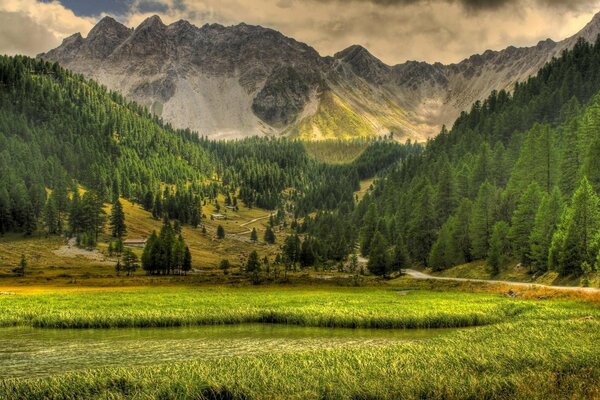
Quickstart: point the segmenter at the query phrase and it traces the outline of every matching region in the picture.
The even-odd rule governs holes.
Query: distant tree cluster
[[[159,234],[154,231],[146,243],[141,260],[143,269],[147,274],[154,275],[186,274],[191,270],[192,262],[192,258],[191,253],[181,234],[177,234],[169,220],[165,220]]]

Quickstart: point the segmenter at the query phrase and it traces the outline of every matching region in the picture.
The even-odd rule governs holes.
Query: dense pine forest
[[[14,231],[29,234],[42,229],[51,234],[85,235],[86,242],[93,243],[106,219],[101,206],[123,197],[138,203],[158,219],[165,218],[196,227],[201,224],[201,205],[223,193],[229,206],[258,207],[302,217],[316,210],[349,214],[356,204],[353,195],[361,179],[369,178],[412,154],[417,154],[423,147],[409,143],[401,145],[389,140],[374,140],[352,164],[330,165],[311,159],[301,142],[275,138],[252,138],[238,141],[218,142],[199,137],[192,131],[173,129],[142,107],[99,85],[54,64],[19,56],[0,57],[0,228],[0,232]],[[77,189],[81,187],[87,190],[81,197]]]
[[[409,159],[375,184],[375,190],[362,201],[355,212],[355,221],[361,230],[360,241],[362,254],[373,257],[384,251],[387,255],[380,263],[391,263],[398,248],[405,248],[412,262],[440,270],[474,260],[485,259],[492,275],[511,262],[519,262],[535,275],[550,269],[565,274],[580,275],[600,267],[600,212],[599,208],[600,170],[600,41],[590,44],[581,39],[574,48],[548,63],[536,76],[516,85],[513,92],[493,92],[485,101],[475,103],[469,113],[464,112],[449,131],[445,127],[439,135],[428,143],[423,153]]]

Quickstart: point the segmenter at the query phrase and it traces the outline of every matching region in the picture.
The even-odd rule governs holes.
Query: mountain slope
[[[516,81],[522,81],[534,74],[548,61],[566,49],[572,48],[579,36],[593,42],[600,31],[600,17],[596,16],[580,33],[560,42],[546,40],[533,47],[521,48],[509,47],[501,51],[487,51],[451,65],[433,64],[411,61],[393,66],[386,65],[360,46],[352,46],[330,57],[322,57],[312,48],[271,29],[243,24],[227,27],[216,24],[207,24],[198,28],[185,21],[166,25],[155,15],[131,30],[109,17],[103,18],[84,39],[79,33],[65,39],[62,45],[40,56],[96,80],[146,106],[177,128],[189,128],[212,138],[242,137],[257,134],[283,134],[313,139],[373,136],[393,132],[398,137],[422,140],[437,134],[443,124],[449,125],[476,100],[482,100],[493,90],[512,89]]]
[[[504,91],[494,92],[484,101],[476,103],[456,120],[450,131],[446,130],[428,143],[422,155],[413,158],[375,184],[374,190],[359,204],[355,217],[362,229],[361,252],[366,256],[376,249],[373,238],[381,234],[390,247],[404,247],[414,263],[440,271],[458,265],[483,260],[491,276],[498,276],[506,266],[518,265],[532,275],[538,276],[549,271],[563,275],[587,278],[594,269],[600,271],[600,197],[600,135],[600,40],[591,45],[582,38],[572,48],[550,62],[528,81],[517,85],[512,95]],[[465,267],[475,267],[477,263]]]

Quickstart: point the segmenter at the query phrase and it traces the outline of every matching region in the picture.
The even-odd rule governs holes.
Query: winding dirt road
[[[457,281],[464,282],[474,282],[496,284],[502,284],[523,287],[541,288],[572,291],[591,292],[600,292],[600,288],[580,287],[556,286],[532,283],[495,280],[473,279],[465,278],[442,277],[429,275],[419,271],[411,269],[404,269],[403,272],[407,275],[415,279],[432,280]]]

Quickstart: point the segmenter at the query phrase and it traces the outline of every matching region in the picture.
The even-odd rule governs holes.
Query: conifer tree
[[[118,197],[114,202],[111,211],[110,221],[110,225],[112,236],[117,238],[121,238],[125,235],[126,231],[125,216],[122,205]]]
[[[514,253],[523,265],[529,265],[531,261],[531,257],[530,253],[531,245],[529,240],[535,224],[535,216],[540,204],[542,194],[539,185],[535,181],[530,184],[525,192],[521,197],[513,214],[509,235]]]
[[[581,181],[565,214],[557,231],[554,235],[551,246],[549,259],[553,267],[563,275],[574,274],[582,274],[582,263],[594,264],[596,255],[594,251],[594,238],[600,229],[599,199],[585,176]]]
[[[276,238],[272,228],[270,227],[272,226],[267,226],[264,236],[264,241],[269,244],[274,244],[276,240]]]
[[[224,228],[220,225],[218,225],[217,230],[217,238],[220,239],[224,239],[225,237],[225,232]]]
[[[552,239],[559,225],[564,206],[562,196],[558,187],[555,187],[551,193],[544,196],[536,213],[534,226],[530,238],[531,248],[530,252],[533,272],[544,272],[548,270],[548,258]]]
[[[499,221],[493,227],[488,254],[487,261],[488,266],[492,275],[496,275],[500,272],[500,268],[505,264],[509,250],[510,244],[508,236],[509,236],[509,227],[507,223],[503,221]]]
[[[410,240],[409,247],[411,253],[412,259],[425,265],[427,264],[427,260],[430,250],[434,243],[437,235],[437,229],[436,216],[434,202],[434,191],[429,181],[418,194],[409,225],[407,239]]]
[[[472,208],[472,212],[470,228],[470,239],[472,246],[472,253],[474,258],[485,258],[488,252],[489,242],[495,222],[496,208],[496,190],[489,182],[485,182],[480,188],[477,198]]]
[[[258,241],[258,237],[257,233],[256,228],[252,228],[251,234],[250,237],[251,241],[256,242]]]
[[[386,277],[389,275],[390,271],[391,261],[388,247],[388,243],[384,236],[379,232],[377,231],[373,237],[371,249],[367,266],[368,270],[373,274],[377,276]]]

